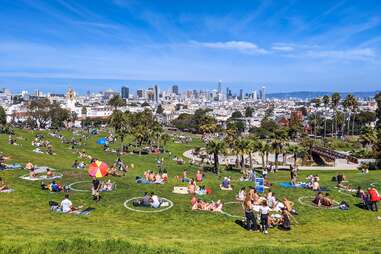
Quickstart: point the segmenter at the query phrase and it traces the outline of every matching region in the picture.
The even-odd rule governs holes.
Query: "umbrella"
[[[102,137],[103,138],[99,138],[96,143],[100,145],[105,145],[107,142],[106,138]]]
[[[89,176],[96,177],[102,177],[107,175],[108,171],[108,167],[106,163],[98,160],[95,161],[90,164],[88,171],[89,175]]]

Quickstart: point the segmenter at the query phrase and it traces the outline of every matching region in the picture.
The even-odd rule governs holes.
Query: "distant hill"
[[[274,93],[270,93],[266,95],[267,98],[274,99],[288,99],[292,98],[299,99],[310,99],[323,96],[326,95],[330,95],[334,92],[313,91],[298,91],[294,92],[290,92]],[[365,98],[367,98],[374,97],[376,93],[380,92],[378,91],[372,91],[370,92],[339,92],[341,96],[341,97],[345,97],[350,93],[356,97]]]

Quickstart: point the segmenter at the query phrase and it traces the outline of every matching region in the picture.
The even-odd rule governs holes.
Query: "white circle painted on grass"
[[[222,210],[221,213],[227,216],[234,218],[245,218],[242,216],[233,215],[229,213]],[[224,206],[230,204],[242,204],[241,202],[237,201],[230,201],[232,202],[228,202],[224,203]]]
[[[90,185],[91,181],[79,181],[77,182],[72,183],[69,185],[67,186],[71,189],[70,190],[78,192],[90,192],[90,190],[85,190],[71,187],[73,186],[81,183],[89,183]]]
[[[141,199],[144,197],[134,197],[129,199],[124,202],[124,207],[128,209],[129,210],[136,212],[149,213],[158,213],[163,212],[168,210],[174,206],[174,204],[171,200],[164,198],[159,198],[162,200],[169,203],[169,206],[162,209],[158,208],[152,208],[157,210],[145,210],[147,211],[135,209],[131,207],[128,206],[128,202],[129,203],[134,200]]]
[[[319,207],[315,205],[312,201],[314,198],[315,197],[307,196],[303,196],[298,198],[299,203],[305,206],[306,206],[319,209],[335,209],[339,208],[339,203],[337,201],[333,201],[334,205],[330,207],[321,206]],[[306,200],[307,199],[309,200]]]

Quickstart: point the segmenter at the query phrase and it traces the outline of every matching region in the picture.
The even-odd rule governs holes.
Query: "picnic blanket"
[[[302,183],[294,185],[290,182],[281,182],[277,184],[280,186],[286,188],[305,188],[306,186],[306,184],[304,183]]]
[[[16,191],[13,189],[4,189],[6,190],[1,190],[0,193],[8,193]]]
[[[5,165],[5,169],[2,170],[12,170],[21,169],[22,167],[22,165],[18,163],[12,163],[14,164]]]
[[[156,181],[154,182],[149,181],[141,177],[136,177],[136,183],[139,184],[164,184],[164,181],[162,180],[159,182]]]
[[[32,181],[36,181],[51,180],[58,179],[62,178],[62,174],[56,174],[56,175],[49,177],[45,175],[38,176],[34,177],[32,177],[28,175],[26,175],[20,176],[21,179],[26,180]]]
[[[174,188],[172,192],[176,194],[188,194],[188,188],[186,187],[178,186],[174,186]]]

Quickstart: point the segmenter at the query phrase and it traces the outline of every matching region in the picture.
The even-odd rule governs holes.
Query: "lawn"
[[[287,197],[294,202],[299,213],[296,217],[298,224],[293,226],[292,231],[286,232],[271,228],[269,235],[246,231],[235,223],[236,219],[226,215],[191,211],[190,196],[171,193],[173,186],[181,185],[174,177],[181,174],[185,168],[189,169],[189,175],[193,175],[198,168],[187,165],[178,165],[166,155],[164,163],[169,173],[169,183],[162,185],[137,185],[134,178],[149,169],[156,170],[157,155],[126,155],[121,158],[130,165],[134,164],[127,175],[119,178],[111,177],[112,181],[117,183],[117,191],[103,194],[101,202],[95,203],[87,192],[70,192],[71,199],[75,205],[97,208],[88,216],[79,216],[51,213],[47,202],[51,200],[59,201],[63,199],[63,193],[56,194],[40,190],[40,182],[31,182],[20,179],[20,175],[27,174],[27,170],[1,171],[0,176],[16,191],[12,193],[0,193],[0,253],[157,253],[381,253],[381,220],[377,219],[381,212],[374,213],[356,207],[358,200],[351,196],[337,191],[334,187],[335,183],[330,181],[337,172],[308,171],[302,172],[300,178],[304,178],[309,174],[316,173],[320,176],[322,185],[330,188],[332,197],[338,201],[346,200],[350,205],[350,210],[346,211],[335,209],[316,209],[297,203],[300,196],[314,196],[312,191],[297,189],[289,189],[278,187],[275,183],[288,180],[289,172],[280,172],[270,175],[270,181],[275,184],[272,189],[279,198]],[[45,165],[56,169],[65,175],[59,183],[68,184],[75,182],[90,180],[85,171],[70,168],[77,156],[68,145],[62,144],[58,139],[46,136],[52,142],[56,155],[41,155],[32,152],[33,148],[31,141],[36,134],[48,132],[17,130],[15,135],[23,139],[16,139],[20,146],[8,145],[6,135],[0,135],[0,151],[11,158],[11,162],[18,162],[24,164],[29,160],[38,165]],[[126,209],[122,204],[128,199],[142,195],[146,191],[153,192],[174,202],[174,207],[162,213],[138,213]],[[213,194],[205,199],[232,202],[240,187],[251,184],[234,181],[234,192],[223,192],[218,190],[220,179],[212,173],[207,173],[205,184],[213,189]],[[351,170],[345,174],[353,186],[361,185],[364,189],[371,183],[375,183],[381,191],[380,179],[381,171],[372,171],[367,176]],[[116,154],[103,152],[102,146],[95,144],[99,136],[92,136],[81,149],[85,149],[90,155],[111,164],[116,160]],[[201,145],[200,139],[194,138],[191,144],[168,143],[166,147],[173,155],[181,156],[184,151]],[[239,204],[230,203],[223,208],[228,213],[240,216],[242,212]],[[228,175],[237,181],[239,174],[235,172],[222,172],[222,176]],[[68,132],[62,132],[67,138],[73,135]],[[77,186],[86,188],[87,184],[81,184]]]

